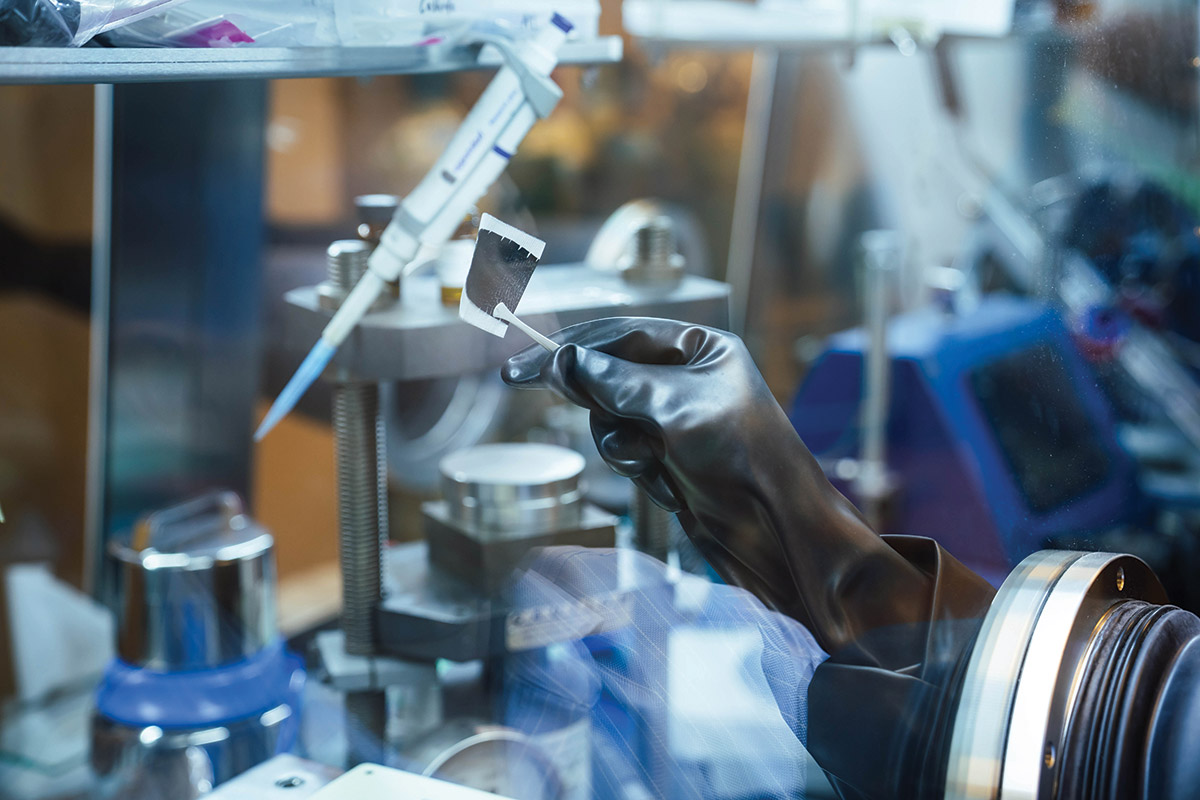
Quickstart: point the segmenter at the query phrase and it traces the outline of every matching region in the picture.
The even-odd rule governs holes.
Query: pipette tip
[[[330,344],[324,339],[319,339],[272,405],[254,435],[254,441],[259,442],[293,409],[305,392],[324,370],[337,351],[337,347]]]

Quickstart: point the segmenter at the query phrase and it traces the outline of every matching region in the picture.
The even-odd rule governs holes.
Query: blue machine
[[[969,315],[958,317],[933,308],[896,317],[887,330],[892,376],[886,441],[888,468],[899,480],[898,494],[889,505],[883,532],[927,535],[996,584],[1025,556],[1044,547],[1050,538],[1084,538],[1138,519],[1141,505],[1133,462],[1118,444],[1111,408],[1057,313],[1041,303],[993,294]],[[863,393],[865,332],[856,329],[834,336],[801,385],[789,414],[794,426],[814,454],[829,468],[842,458],[856,458],[860,450],[860,399]],[[835,485],[854,500],[853,487],[833,476]]]

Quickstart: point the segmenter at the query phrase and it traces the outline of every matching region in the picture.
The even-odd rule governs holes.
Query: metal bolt
[[[304,785],[305,781],[302,777],[296,776],[289,776],[275,781],[275,786],[284,789],[296,788]]]
[[[333,285],[343,289],[350,289],[362,276],[366,270],[371,249],[369,243],[359,240],[339,240],[332,243],[327,250],[327,280]]]
[[[334,241],[327,250],[327,280],[317,287],[319,304],[321,308],[332,311],[337,309],[345,299],[349,292],[366,272],[373,247],[369,242],[355,239]],[[370,310],[377,310],[390,304],[394,299],[385,292],[370,306]]]
[[[342,622],[346,652],[355,655],[368,655],[374,652],[374,624],[375,608],[381,598],[383,533],[386,529],[386,470],[383,448],[382,420],[379,411],[379,386],[374,383],[352,382],[335,385],[333,393],[333,419],[338,489],[339,545],[343,590]],[[322,299],[344,296],[366,270],[371,245],[358,239],[333,242],[328,251],[328,292],[321,295]]]
[[[657,506],[641,488],[634,484],[632,488],[630,515],[633,526],[635,545],[637,549],[662,561],[667,559],[671,535],[672,514]]]
[[[1125,585],[1125,573],[1123,567],[1118,567],[1116,574],[1116,588],[1118,592],[1123,592]]]
[[[624,267],[622,273],[626,280],[634,283],[663,285],[678,282],[683,276],[685,268],[683,256],[675,252],[675,241],[673,223],[670,217],[661,215],[648,221],[634,232],[634,252],[632,258]]]
[[[1048,769],[1052,769],[1056,762],[1056,749],[1054,743],[1048,741],[1044,754],[1044,766]]]
[[[670,257],[674,252],[674,234],[670,218],[665,216],[659,216],[651,220],[636,231],[635,236],[635,250],[638,263],[648,268],[661,268],[666,266]]]

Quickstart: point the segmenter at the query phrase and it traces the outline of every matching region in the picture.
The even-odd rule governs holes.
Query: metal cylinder
[[[892,489],[887,467],[886,440],[890,393],[890,355],[887,348],[888,300],[902,256],[902,240],[895,231],[878,230],[865,233],[861,236],[864,306],[864,325],[869,336],[864,365],[864,394],[861,407],[862,445],[856,490],[864,515],[875,530],[883,530],[885,500]]]
[[[633,528],[635,546],[638,550],[662,561],[666,561],[670,547],[673,518],[673,514],[657,506],[643,490],[635,484],[631,484],[630,518]]]
[[[473,533],[479,540],[502,539],[509,534],[523,537],[534,533],[574,527],[580,523],[583,498],[579,480],[586,462],[581,455],[572,450],[554,445],[531,443],[487,444],[456,451],[441,460],[442,487],[451,519]]]
[[[121,660],[132,666],[168,671],[208,669],[238,662],[262,650],[276,636],[274,599],[275,579],[272,535],[244,515],[239,498],[232,492],[217,492],[146,516],[136,527],[130,540],[113,542],[108,549],[122,571],[122,604],[120,610],[118,649]]]
[[[128,541],[111,544],[109,551],[123,578],[117,658],[110,664],[96,690],[89,759],[99,796],[147,800],[169,797],[187,800],[208,793],[214,786],[293,746],[304,674],[302,660],[288,653],[275,627],[273,537],[243,513],[240,500],[233,492],[216,492],[149,515],[136,525]]]
[[[379,410],[379,386],[374,383],[353,382],[336,385],[333,392],[333,420],[338,488],[339,544],[342,581],[342,620],[346,651],[354,655],[368,655],[374,652],[374,610],[381,598],[383,536],[387,526],[386,489],[386,468],[384,460],[382,422]],[[339,302],[366,270],[371,245],[361,240],[341,240],[333,243],[328,250],[328,293],[321,296]]]

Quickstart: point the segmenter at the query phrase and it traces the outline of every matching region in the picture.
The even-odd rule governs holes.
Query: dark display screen
[[[1105,451],[1099,446],[1095,429],[1073,388],[1069,375],[1053,347],[1043,344],[982,366],[970,373],[969,383],[1022,493],[1032,511],[1045,514],[1101,486],[1108,474],[1110,465]]]

